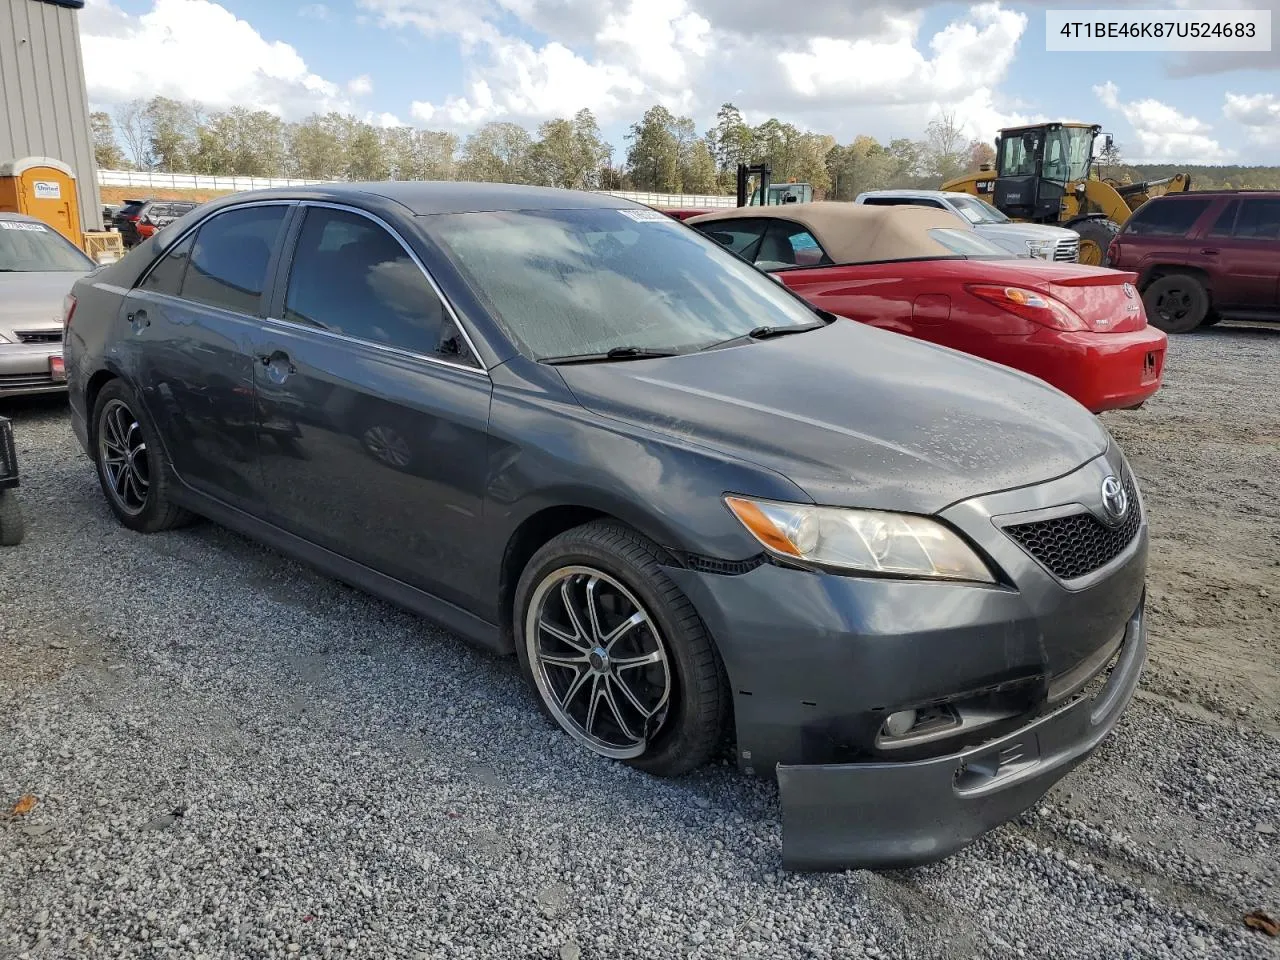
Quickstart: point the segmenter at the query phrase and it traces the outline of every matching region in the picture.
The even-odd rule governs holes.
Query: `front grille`
[[[1079,239],[1065,239],[1059,241],[1055,247],[1053,260],[1063,262],[1073,262],[1078,261],[1079,253]]]
[[[52,344],[61,343],[63,338],[61,329],[54,331],[14,331],[20,343],[47,343]]]
[[[1141,510],[1132,478],[1126,474],[1123,481],[1129,500],[1130,508],[1121,524],[1115,527],[1104,524],[1088,511],[1046,520],[1008,526],[1004,529],[1010,537],[1059,579],[1072,580],[1088,575],[1114,560],[1135,538],[1141,522]]]

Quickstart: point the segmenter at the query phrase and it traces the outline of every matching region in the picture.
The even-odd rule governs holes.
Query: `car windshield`
[[[42,223],[28,221],[0,219],[0,273],[21,272],[83,272],[93,270],[96,264],[58,233]]]
[[[995,207],[979,198],[963,196],[950,198],[951,202],[968,221],[973,224],[992,224],[1009,222],[1009,218]]]
[[[612,351],[688,352],[747,335],[761,327],[782,328],[814,325],[817,316],[773,280],[693,230],[656,211],[633,209],[565,209],[468,213],[426,216],[427,228],[522,351],[535,360],[606,354]]]
[[[1010,259],[1015,255],[970,230],[946,228],[931,228],[928,232],[931,238],[956,254],[973,259]]]

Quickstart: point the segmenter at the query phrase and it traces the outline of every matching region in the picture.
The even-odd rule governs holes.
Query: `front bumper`
[[[67,387],[66,379],[55,379],[51,374],[51,358],[62,358],[62,345],[58,343],[0,343],[0,396],[22,395],[65,391]]]
[[[1034,805],[1052,785],[1090,755],[1117,723],[1137,687],[1145,658],[1147,632],[1142,604],[1127,623],[1124,640],[1104,687],[1093,696],[1081,695],[1064,706],[1005,736],[951,755],[912,763],[867,763],[819,765],[778,765],[777,770],[783,816],[783,862],[789,870],[831,870],[857,867],[887,869],[919,865],[943,858]]]

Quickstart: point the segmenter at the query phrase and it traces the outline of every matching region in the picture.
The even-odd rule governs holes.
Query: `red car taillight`
[[[63,306],[63,342],[67,342],[67,337],[71,323],[77,304],[77,300],[75,296],[69,294],[64,297]]]
[[[975,284],[966,286],[967,291],[979,298],[1011,313],[1049,328],[1064,331],[1083,331],[1088,329],[1083,319],[1065,304],[1050,296],[1022,288],[1008,286]]]

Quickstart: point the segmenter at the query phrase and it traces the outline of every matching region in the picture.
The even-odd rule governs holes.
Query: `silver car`
[[[1078,262],[1080,236],[1072,230],[1056,226],[1015,221],[981,198],[966,193],[931,190],[898,189],[869,191],[860,194],[854,202],[861,204],[884,205],[908,204],[947,210],[962,219],[984,238],[1015,255],[1061,262]]]
[[[66,381],[62,351],[64,304],[74,282],[96,269],[97,265],[53,228],[35,218],[19,214],[0,212],[0,397],[66,390]]]

